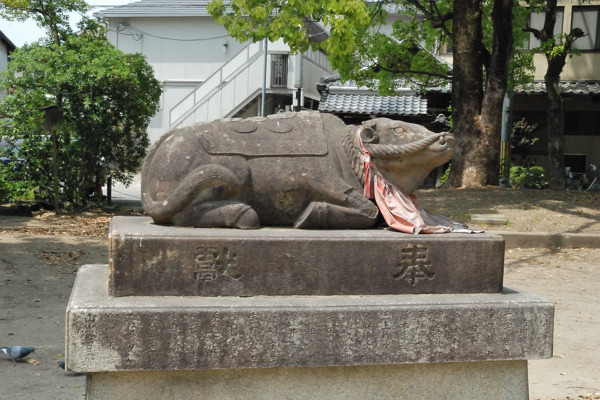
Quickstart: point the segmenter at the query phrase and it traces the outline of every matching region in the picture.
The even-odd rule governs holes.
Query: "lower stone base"
[[[344,367],[231,369],[215,370],[141,372],[121,372],[93,373],[88,375],[87,396],[88,400],[181,399],[216,399],[220,400],[235,399],[386,399],[421,400],[425,399],[468,400],[520,400],[528,398],[527,360],[509,361],[417,364]]]
[[[112,297],[107,294],[107,265],[90,265],[80,268],[67,309],[66,368],[72,372],[93,373],[137,371],[224,370],[284,367],[340,367],[422,363],[475,362],[522,360],[552,357],[553,304],[532,295],[508,289],[496,294],[341,296],[174,297],[168,296],[148,296]]]

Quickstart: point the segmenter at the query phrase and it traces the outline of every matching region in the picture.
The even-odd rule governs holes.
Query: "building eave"
[[[16,45],[1,31],[0,32],[0,40],[4,42],[6,44],[8,52],[9,53],[15,50],[16,49]]]

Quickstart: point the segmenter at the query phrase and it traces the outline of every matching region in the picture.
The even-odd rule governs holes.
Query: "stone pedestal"
[[[414,236],[384,231],[302,231],[270,229],[248,232],[225,230],[155,227],[146,218],[113,220],[109,265],[87,265],[80,268],[67,310],[66,366],[69,371],[88,373],[87,399],[258,399],[275,398],[306,399],[433,398],[456,399],[527,399],[527,360],[552,357],[553,305],[535,296],[502,287],[503,241],[494,235],[446,235]],[[149,275],[148,289],[142,284],[144,275]],[[364,294],[357,282],[366,280]],[[159,293],[161,285],[167,286],[167,295]],[[183,283],[170,283],[177,275]]]
[[[504,241],[501,236],[489,234],[408,235],[385,229],[355,230],[304,230],[280,228],[269,228],[248,231],[231,229],[197,229],[155,225],[149,217],[114,217],[111,222],[109,237],[110,294],[116,296],[147,295],[235,296],[280,295],[362,295],[385,294],[462,293],[499,293],[502,289],[504,250]]]

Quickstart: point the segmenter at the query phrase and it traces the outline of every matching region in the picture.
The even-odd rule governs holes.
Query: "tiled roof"
[[[322,78],[318,88],[321,94],[319,107],[319,111],[336,113],[357,114],[396,115],[419,115],[427,113],[427,99],[421,97],[409,88],[401,88],[396,91],[396,95],[390,96],[379,96],[375,90],[364,87],[360,87],[353,81],[342,82],[337,74]]]
[[[600,94],[600,81],[587,81],[565,80],[559,83],[561,94],[582,95],[593,94]],[[545,94],[546,92],[545,81],[534,81],[533,83],[522,85],[518,85],[515,89],[515,93],[524,94]]]
[[[142,0],[127,4],[113,7],[97,12],[94,15],[100,18],[109,17],[107,18],[128,17],[168,17],[187,16],[191,17],[206,16],[210,16],[207,12],[206,7],[210,0],[184,0],[176,1],[154,0]]]
[[[590,94],[595,95],[600,94],[600,80],[562,80],[560,84],[561,93],[565,95],[586,95]],[[365,93],[366,88],[359,88],[354,81],[341,82],[339,75],[333,75],[322,79],[321,86],[328,88],[330,92],[339,92],[343,91],[355,93]],[[513,91],[518,94],[546,94],[545,81],[535,81],[531,83],[523,85],[518,85]],[[426,91],[429,93],[451,93],[451,85],[449,82],[446,86],[428,87]],[[407,87],[396,91],[400,93],[410,91]],[[403,82],[398,82],[400,88]]]
[[[418,115],[427,113],[427,100],[416,95],[382,96],[371,94],[334,94],[322,92],[319,107],[319,111],[326,112],[356,114],[398,115]]]

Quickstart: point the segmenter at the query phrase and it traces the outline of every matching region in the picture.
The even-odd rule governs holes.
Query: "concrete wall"
[[[142,53],[146,56],[149,63],[154,67],[156,78],[161,81],[168,81],[172,80],[197,82],[205,79],[220,68],[222,64],[240,51],[243,45],[228,37],[224,28],[216,23],[210,18],[199,18],[143,18],[111,20],[109,26],[109,40],[118,48],[125,52],[137,52]]]
[[[310,50],[303,56],[302,65],[302,83],[305,97],[309,97],[316,100],[320,100],[320,94],[316,88],[316,84],[322,77],[331,73],[332,69],[325,54],[320,51],[314,51]],[[294,82],[292,79],[292,85]]]

